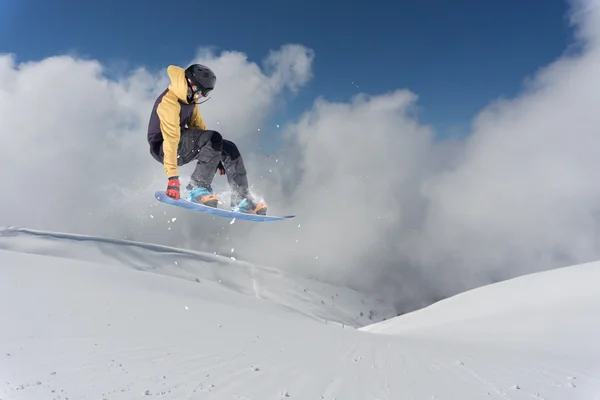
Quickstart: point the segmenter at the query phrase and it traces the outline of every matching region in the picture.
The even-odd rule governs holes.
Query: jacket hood
[[[187,92],[188,88],[187,81],[185,77],[185,70],[182,68],[174,65],[170,65],[167,69],[167,72],[171,82],[169,86],[169,90],[176,95],[179,100],[184,103],[188,104],[187,97]]]

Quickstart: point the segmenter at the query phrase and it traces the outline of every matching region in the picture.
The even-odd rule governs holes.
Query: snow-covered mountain
[[[394,319],[391,307],[356,292],[220,256],[126,241],[7,228],[0,233],[0,399],[125,399],[148,398],[175,399],[372,399],[600,399],[600,289],[600,263],[581,265],[531,275],[473,290]]]

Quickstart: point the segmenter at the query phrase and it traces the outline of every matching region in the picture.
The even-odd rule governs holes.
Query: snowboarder
[[[218,199],[211,186],[213,179],[217,172],[226,176],[231,189],[231,207],[233,211],[266,215],[267,206],[264,202],[256,201],[250,193],[245,166],[241,155],[236,145],[232,142],[223,138],[219,132],[207,128],[198,108],[199,101],[207,96],[215,87],[216,77],[213,71],[204,65],[194,64],[185,69],[172,65],[166,69],[171,82],[156,100],[150,118],[147,137],[150,147],[150,153],[155,159],[163,164],[168,180],[166,194],[176,200],[180,199],[180,184],[178,167],[197,159],[196,167],[189,180],[187,200],[212,207],[217,207]]]

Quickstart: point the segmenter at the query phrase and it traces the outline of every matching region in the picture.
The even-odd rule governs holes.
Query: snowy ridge
[[[361,330],[374,333],[393,334],[408,333],[413,331],[426,332],[434,332],[441,329],[445,332],[454,327],[467,328],[469,336],[478,336],[478,323],[485,334],[482,339],[490,339],[489,330],[484,325],[489,319],[520,318],[527,322],[533,314],[538,317],[548,314],[548,319],[559,312],[569,311],[569,325],[574,326],[592,321],[591,315],[600,310],[598,281],[600,283],[600,261],[531,274],[474,289],[435,303],[423,309],[408,313],[392,320],[380,322],[361,328]],[[517,331],[522,333],[524,328],[530,328],[531,324],[519,325],[508,324],[501,331],[492,333],[505,335]],[[538,332],[545,335],[566,332],[559,328],[557,332]]]
[[[318,316],[349,318],[361,298],[355,293],[308,281],[299,284],[296,277],[222,257],[139,243],[9,228],[0,235],[0,400],[67,399],[184,399],[281,400],[285,399],[352,400],[444,399],[583,400],[600,399],[600,289],[600,263],[591,263],[527,276],[473,290],[405,315],[358,329],[340,329],[336,324],[325,324]],[[334,306],[320,303],[333,290],[341,290]],[[311,284],[307,293],[301,287]]]
[[[260,266],[218,255],[147,243],[91,236],[34,230],[15,227],[8,227],[0,230],[0,249],[79,260],[111,265],[117,265],[142,271],[146,271],[189,280],[202,284],[217,284],[243,294],[274,302],[310,317],[355,328],[392,317],[396,315],[392,307],[348,288],[335,286],[283,272],[276,269]]]

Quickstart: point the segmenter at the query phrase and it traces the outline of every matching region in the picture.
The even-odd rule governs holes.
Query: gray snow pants
[[[247,196],[249,191],[246,169],[241,155],[237,147],[233,142],[224,139],[220,133],[213,130],[191,129],[182,129],[178,149],[178,165],[182,166],[196,160],[198,161],[190,179],[190,187],[211,186],[220,163],[224,169],[227,179],[232,191],[232,204]],[[159,156],[161,163],[165,155],[161,144]]]

